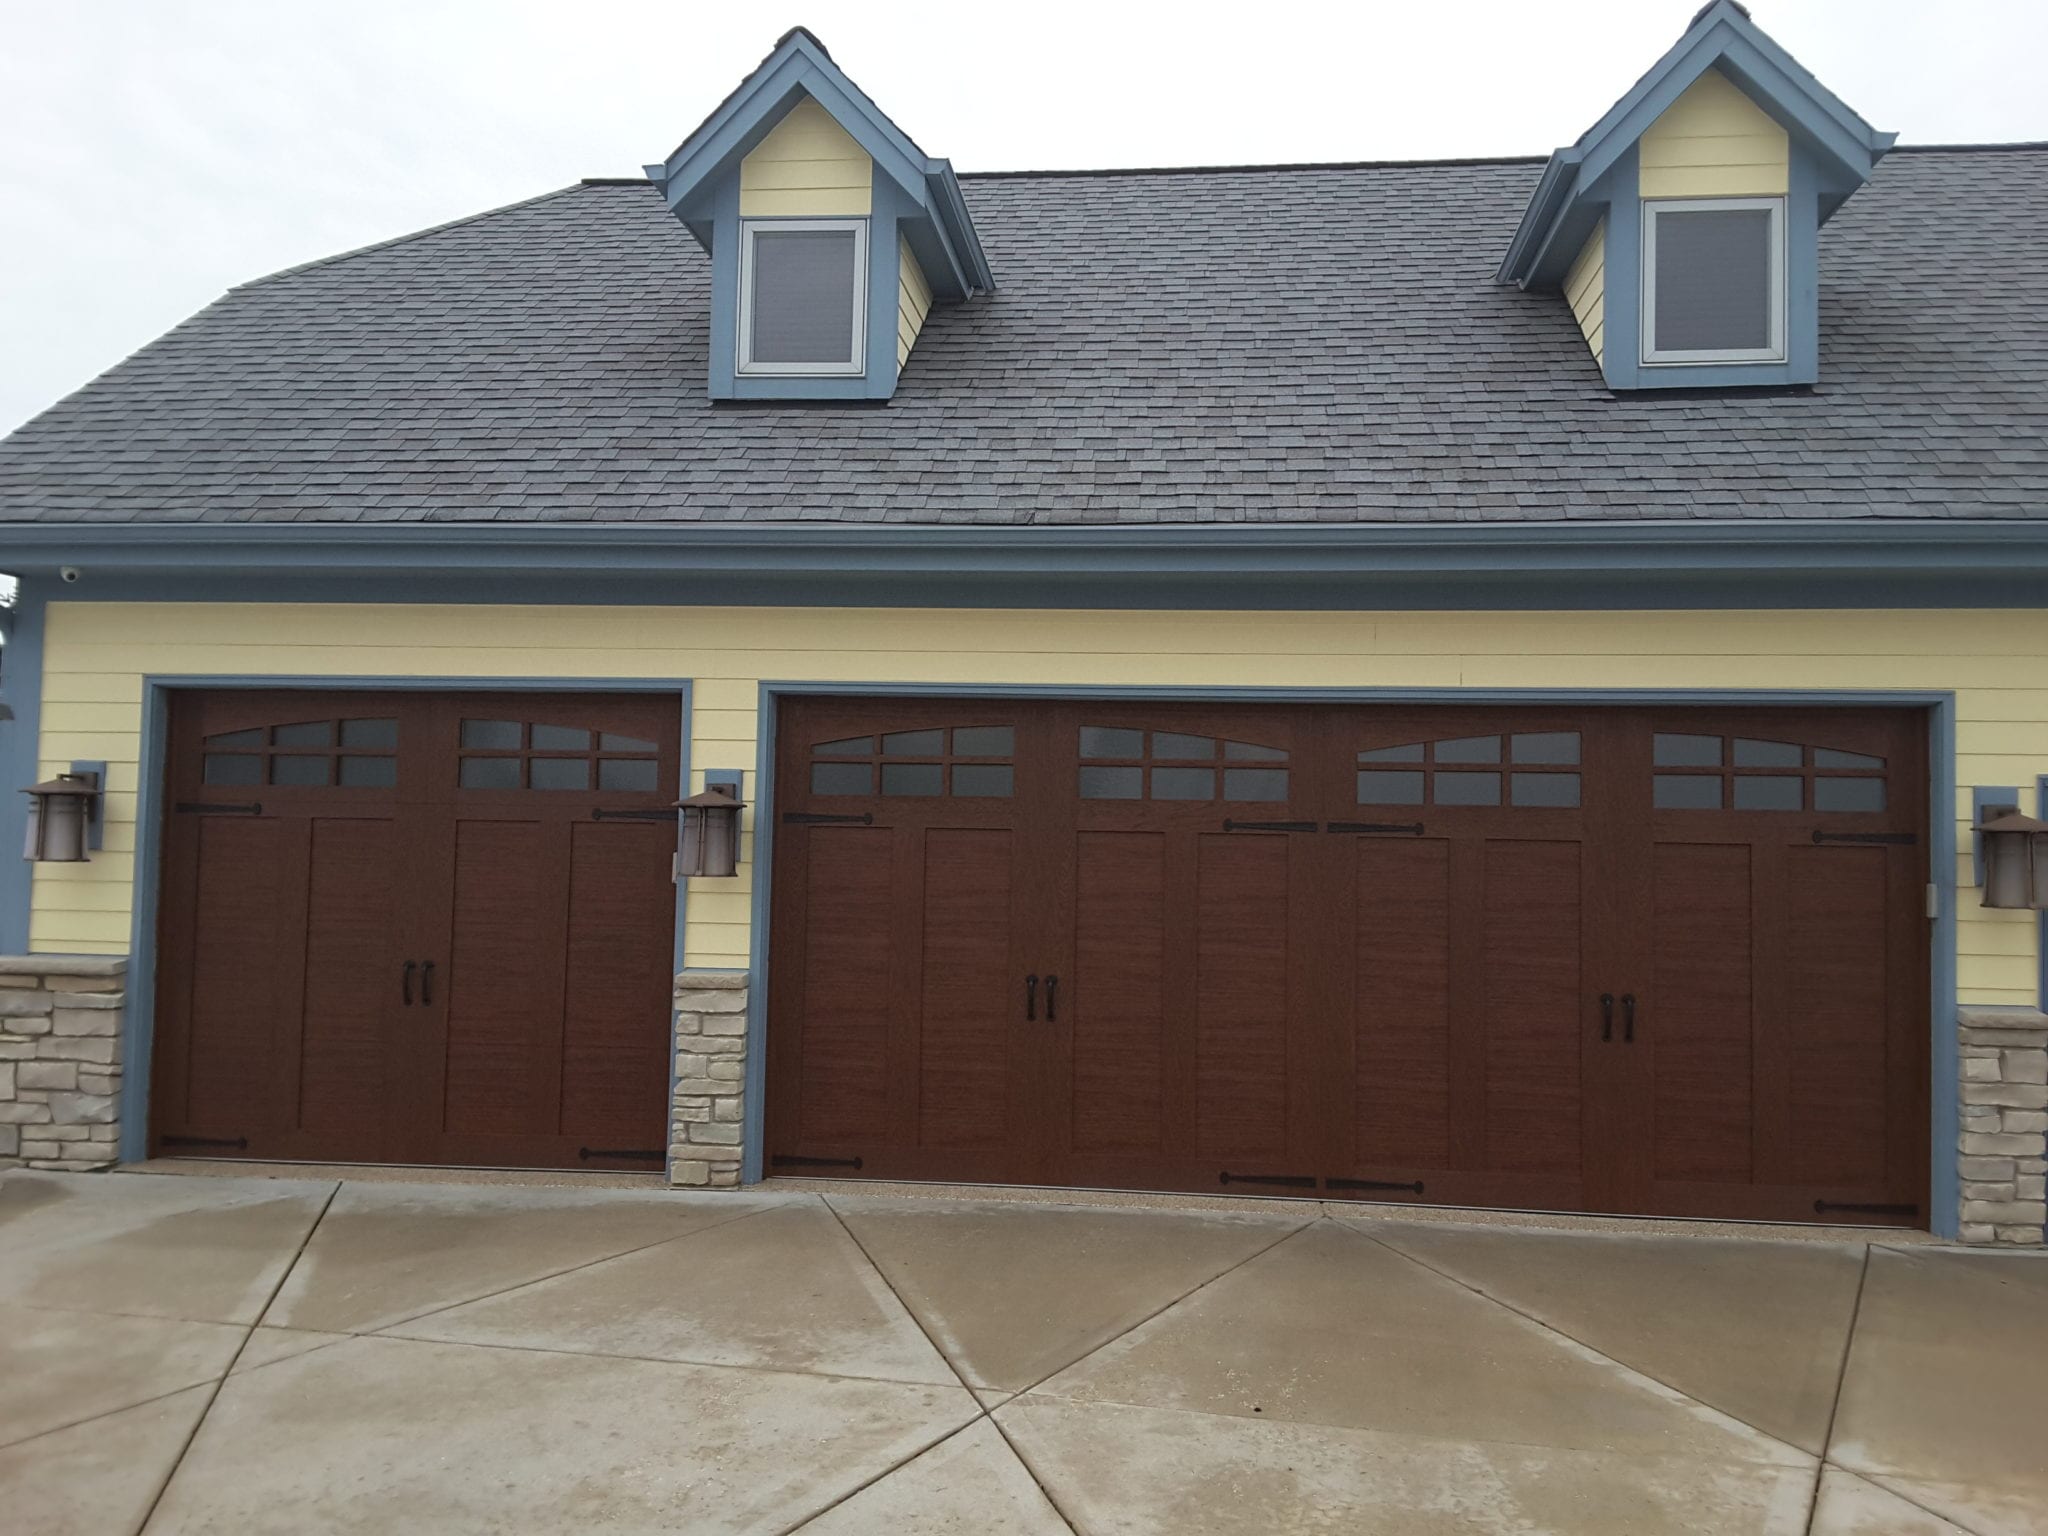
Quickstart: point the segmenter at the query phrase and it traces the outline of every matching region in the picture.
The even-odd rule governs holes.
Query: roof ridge
[[[1541,154],[1342,161],[1275,162],[1231,165],[1205,165],[966,171],[957,172],[960,180],[1021,179],[1026,178],[1065,179],[1108,177],[1203,175],[1530,165],[1547,163],[1548,156]],[[1988,153],[2048,150],[2048,139],[2001,142],[1900,143],[1893,146],[1892,153]]]
[[[960,179],[1070,178],[1199,175],[1325,171],[1537,164],[1547,159],[1541,154],[1348,161],[1311,161],[1216,165],[1154,166],[956,172]]]
[[[556,189],[404,234],[304,262],[229,286],[227,293],[233,293],[308,271],[405,244],[453,229],[479,222],[579,191],[582,183]]]
[[[1997,141],[1977,141],[1953,143],[1895,143],[1889,153],[1953,152],[1960,153],[2031,151],[2048,150],[2048,140]]]

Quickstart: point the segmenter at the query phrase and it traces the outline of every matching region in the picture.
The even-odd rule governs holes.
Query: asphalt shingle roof
[[[709,260],[645,185],[594,183],[242,286],[0,443],[0,522],[711,522],[1078,524],[1870,517],[2041,517],[2048,502],[2048,148],[1896,151],[1822,233],[1822,383],[1810,392],[1611,396],[1560,297],[1497,287],[1491,277],[1541,168],[1530,162],[964,178],[964,189],[1000,286],[994,295],[934,310],[888,405],[713,405],[705,394]]]

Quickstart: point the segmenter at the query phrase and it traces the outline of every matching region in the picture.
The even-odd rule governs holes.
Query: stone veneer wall
[[[2029,1008],[1967,1008],[1960,1009],[1960,1176],[1961,1180],[1960,1237],[1965,1243],[2042,1244],[2048,1212],[2043,1180],[2048,1177],[2048,1014]]]
[[[40,955],[0,957],[0,1169],[16,1167],[85,1172],[110,1167],[118,1160],[118,1108],[121,1083],[121,1035],[127,961],[124,957]]]
[[[675,1056],[668,1157],[670,1184],[688,1187],[737,1188],[740,1182],[745,1088],[749,976],[743,972],[704,972],[679,973],[675,985]]]

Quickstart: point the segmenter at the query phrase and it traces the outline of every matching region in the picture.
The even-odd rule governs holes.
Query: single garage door
[[[678,700],[635,695],[247,692],[182,694],[172,709],[151,1141],[161,1153],[461,1165],[658,1168],[664,1159],[675,907],[671,867],[680,734]]]
[[[1702,1216],[1919,1223],[1926,1179],[1926,746],[1921,716],[1886,711],[1302,706],[791,700],[780,717],[769,1034],[771,1172],[1266,1193]]]

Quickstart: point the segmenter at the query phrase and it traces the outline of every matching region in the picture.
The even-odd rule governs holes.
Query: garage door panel
[[[1405,841],[1359,839],[1351,849],[1355,1004],[1352,1070],[1354,1080],[1353,1161],[1396,1171],[1447,1168],[1452,1162],[1451,961],[1453,927],[1450,896],[1450,844],[1440,839]]]
[[[1012,834],[1002,829],[939,829],[923,835],[920,1014],[918,1035],[918,1143],[925,1148],[999,1149],[1008,1137],[1011,940],[1015,925]]]
[[[1197,989],[1194,1053],[1197,1155],[1209,1159],[1283,1159],[1288,1151],[1289,889],[1289,839],[1283,836],[1217,834],[1198,838],[1194,924]]]
[[[673,837],[666,825],[585,822],[572,825],[561,1060],[560,1129],[604,1146],[650,1148],[665,1145],[674,943],[673,884],[666,867]]]
[[[1487,1168],[1575,1174],[1581,1167],[1583,1094],[1580,1025],[1584,989],[1581,971],[1581,851],[1576,844],[1499,841],[1486,843],[1482,928],[1476,938],[1485,999],[1485,1156]]]
[[[1083,832],[1076,839],[1074,1004],[1076,1023],[1072,1036],[1071,1148],[1082,1153],[1158,1153],[1166,1148],[1165,1089],[1167,990],[1167,836],[1157,832]]]
[[[1772,1182],[1882,1186],[1886,1172],[1887,1126],[1887,979],[1884,963],[1887,916],[1886,850],[1874,848],[1794,848],[1789,855],[1784,901],[1791,969],[1784,1013],[1766,1024],[1786,1031],[1788,1078],[1786,1096],[1788,1167],[1769,1170]]]
[[[801,1038],[795,1043],[801,1068],[796,1122],[804,1144],[867,1144],[884,1139],[887,1117],[895,912],[890,832],[880,829],[820,828],[807,835],[804,881],[807,903],[802,979]]]
[[[564,894],[551,880],[548,830],[526,822],[470,821],[458,826],[454,840],[454,921],[448,966],[445,1057],[439,1130],[514,1136],[529,1127],[551,1133],[558,1129],[558,1036],[563,987],[559,945],[547,941],[563,920]]]
[[[188,1082],[181,1128],[246,1128],[258,1114],[273,1128],[290,1127],[295,1107],[277,1105],[280,1028],[297,1029],[295,999],[275,986],[276,958],[294,938],[282,929],[288,842],[294,830],[278,822],[225,817],[208,817],[197,827],[198,875],[191,913],[191,1021],[186,1045]]]
[[[303,972],[298,984],[303,1020],[297,1051],[298,1123],[308,1130],[355,1136],[366,1149],[378,1142],[390,1062],[384,1018],[398,974],[391,962],[395,936],[397,826],[391,821],[322,819],[291,829],[306,837],[310,864],[305,911],[293,911],[289,897],[281,895],[279,926],[305,934]]]
[[[1640,1049],[1654,1053],[1653,1162],[1657,1178],[1746,1182],[1753,1176],[1755,1079],[1751,1023],[1754,964],[1752,951],[1753,849],[1739,845],[1660,843],[1654,853],[1652,966],[1656,1024],[1646,1028]]]

